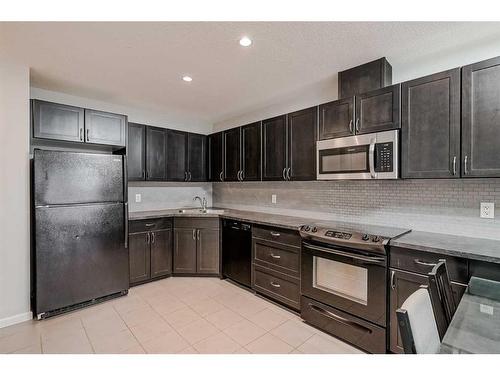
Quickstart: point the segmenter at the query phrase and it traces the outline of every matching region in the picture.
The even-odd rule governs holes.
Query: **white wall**
[[[31,319],[29,295],[30,291],[29,206],[29,70],[27,66],[13,65],[5,61],[0,61],[0,237],[0,327]]]

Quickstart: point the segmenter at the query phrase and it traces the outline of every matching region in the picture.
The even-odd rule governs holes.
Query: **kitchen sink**
[[[213,209],[209,208],[204,210],[205,209],[197,208],[190,208],[186,209],[182,209],[178,210],[179,213],[184,214],[220,214],[224,213],[224,210],[222,209]]]

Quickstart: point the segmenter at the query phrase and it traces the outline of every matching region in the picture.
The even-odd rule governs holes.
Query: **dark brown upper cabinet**
[[[133,181],[138,181],[145,180],[146,176],[146,126],[144,125],[133,123],[128,123],[128,137],[127,158],[128,180]]]
[[[500,57],[491,59],[462,67],[462,177],[500,177]]]
[[[401,147],[402,173],[402,178],[460,178],[460,69],[457,68],[402,83],[402,143]]]
[[[338,90],[339,98],[346,98],[378,89],[392,84],[392,67],[384,57],[376,60],[339,72],[338,77]]]
[[[85,109],[85,141],[89,143],[105,145],[126,146],[127,116],[116,114],[93,110],[91,109]]]
[[[189,177],[187,171],[187,133],[182,131],[172,130],[167,130],[167,181],[187,181]]]
[[[223,143],[223,132],[217,132],[219,133],[212,134],[208,136],[209,161],[208,162],[208,179],[212,182],[223,181],[224,178],[223,173],[224,164]]]
[[[205,135],[190,133],[188,133],[187,140],[187,167],[188,181],[206,181],[207,153],[207,138]]]
[[[355,101],[355,122],[354,126],[356,134],[363,134],[391,130],[400,128],[400,84],[397,84],[357,95]]]
[[[261,123],[257,122],[252,124],[246,125],[241,128],[242,147],[240,180],[243,181],[257,181],[261,180]]]
[[[77,142],[84,142],[84,109],[82,108],[54,103],[38,100],[32,100],[32,107],[33,129],[33,137],[38,138]]]
[[[318,107],[309,108],[288,114],[287,144],[288,142],[288,166],[287,177],[291,180],[316,180],[316,151],[317,129]]]
[[[353,135],[355,134],[354,129],[354,97],[350,97],[323,104],[319,106],[319,139],[322,140]]]
[[[223,176],[224,181],[238,181],[241,168],[241,128],[237,127],[229,130],[224,131],[224,156],[225,154],[224,163]]]
[[[167,145],[167,129],[148,126],[146,129],[146,180],[153,181],[163,181],[167,178],[166,169]]]
[[[287,156],[287,144],[286,140],[287,126],[287,120],[286,115],[283,115],[262,121],[262,150],[263,154],[262,171],[262,180],[286,180]]]

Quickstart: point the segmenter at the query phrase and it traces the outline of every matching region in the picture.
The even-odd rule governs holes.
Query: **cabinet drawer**
[[[450,279],[453,281],[460,282],[467,284],[468,280],[468,265],[466,259],[458,258],[435,253],[419,251],[396,247],[390,247],[390,267],[401,269],[403,270],[426,275],[432,270],[434,264],[435,264],[441,259],[445,259]]]
[[[219,218],[203,218],[181,217],[176,217],[174,220],[174,226],[177,228],[198,228],[200,229],[205,228],[209,229],[212,228],[216,229],[219,228]]]
[[[300,280],[289,276],[254,264],[253,283],[253,289],[294,309],[300,310]]]
[[[156,218],[158,219],[137,220],[133,220],[129,222],[129,233],[133,233],[158,230],[164,229],[168,229],[172,228],[172,222],[171,218]]]
[[[260,239],[253,239],[253,250],[254,262],[259,265],[276,270],[277,271],[285,273],[295,277],[300,277],[300,249],[295,247],[280,244],[273,242]]]
[[[253,237],[259,238],[289,245],[300,247],[301,245],[301,238],[297,231],[290,230],[279,228],[274,227],[258,226],[253,226],[252,233]]]

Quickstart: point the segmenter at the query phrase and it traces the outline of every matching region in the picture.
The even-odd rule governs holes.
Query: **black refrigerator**
[[[34,291],[33,300],[36,317],[43,318],[82,306],[106,298],[127,293],[129,286],[129,262],[127,245],[128,229],[128,219],[126,157],[121,155],[83,153],[35,149],[34,154],[32,177],[33,184],[34,222],[34,263]]]

